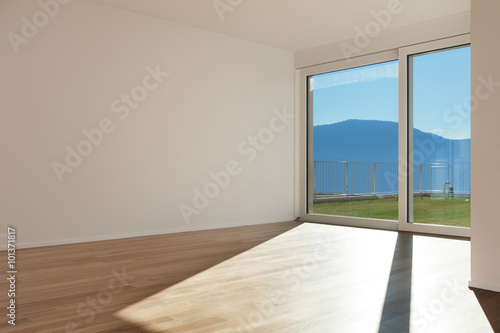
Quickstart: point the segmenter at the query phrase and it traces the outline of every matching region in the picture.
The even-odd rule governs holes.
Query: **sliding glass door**
[[[470,235],[471,182],[470,177],[470,145],[471,141],[470,122],[471,102],[478,99],[470,96],[470,48],[468,35],[420,44],[343,61],[309,67],[301,70],[301,90],[303,94],[301,109],[302,138],[301,151],[303,166],[301,170],[301,216],[302,220],[357,226],[463,236]]]
[[[310,198],[308,212],[318,214],[392,220],[398,220],[398,62],[396,60],[310,76],[308,80],[309,90],[308,94],[310,119],[309,171],[312,175],[309,185]]]
[[[408,55],[408,117],[409,154],[410,176],[408,180],[409,195],[408,200],[408,222],[412,223],[470,227],[471,186],[470,181],[471,160],[470,155],[471,140],[470,107],[470,46],[467,45]]]

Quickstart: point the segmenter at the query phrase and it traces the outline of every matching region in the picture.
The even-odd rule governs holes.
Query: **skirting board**
[[[500,292],[500,284],[482,281],[474,280],[469,280],[469,282],[468,284],[470,288],[475,288],[487,290],[496,292]]]
[[[154,230],[143,232],[130,233],[112,234],[101,236],[97,236],[55,240],[24,242],[16,244],[16,248],[20,249],[41,247],[63,245],[110,240],[159,235],[178,233],[185,232],[229,228],[274,223],[295,221],[292,215],[289,219],[280,219],[256,220],[234,223],[230,224],[212,225],[184,226],[185,227],[172,228],[160,230]]]

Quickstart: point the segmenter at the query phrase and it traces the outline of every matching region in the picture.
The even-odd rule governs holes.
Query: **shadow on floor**
[[[412,275],[413,234],[400,232],[399,231],[396,243],[384,304],[378,332],[380,333],[395,332],[410,332],[410,318]]]

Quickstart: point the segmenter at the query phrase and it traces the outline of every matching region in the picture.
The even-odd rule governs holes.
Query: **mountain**
[[[314,126],[314,161],[346,161],[369,162],[398,162],[398,123],[389,121],[365,120],[348,120],[338,123]],[[441,162],[460,163],[470,163],[470,139],[457,140],[445,138],[432,133],[424,132],[414,128],[414,163],[437,163]]]

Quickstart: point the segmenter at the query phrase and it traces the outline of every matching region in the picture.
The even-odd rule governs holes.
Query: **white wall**
[[[472,1],[471,23],[472,27],[472,95],[478,97],[479,107],[472,114],[472,163],[473,167],[471,176],[472,188],[472,269],[470,286],[500,291],[500,266],[497,259],[500,254],[500,227],[498,193],[500,186],[500,175],[499,171],[500,159],[500,137],[497,132],[500,121],[500,69],[499,65],[500,53],[500,45],[497,40],[500,32],[500,23],[497,16],[500,11],[500,3],[495,0]],[[489,88],[493,91],[478,87],[483,85],[479,79],[481,77],[487,80],[490,75],[497,85]]]
[[[0,4],[0,107],[2,118],[0,127],[2,160],[1,167],[0,226],[3,239],[8,225],[17,227],[19,246],[25,247],[200,229],[290,220],[294,218],[294,121],[282,126],[272,109],[294,113],[294,57],[292,53],[115,9],[90,2],[75,0],[59,6],[58,12],[45,24],[37,1],[2,0]],[[187,224],[178,209],[181,202],[192,206],[193,188],[201,189],[212,180],[208,173],[223,170],[231,159],[237,161],[242,169],[218,195]],[[85,138],[81,131],[95,129],[106,118],[114,128],[71,173],[64,173],[60,183],[51,165],[55,161],[65,165],[66,145],[74,149]],[[171,73],[153,90],[154,80],[147,81],[151,89],[144,100],[123,121],[111,106],[113,102],[142,84],[149,67],[154,70],[158,66],[159,70]],[[245,159],[251,155],[237,152],[238,145],[267,127],[273,118],[277,119],[273,129],[279,130],[250,163]],[[33,22],[33,14],[39,21],[40,28],[20,44],[17,54],[9,41],[9,32],[22,36],[23,16]]]

